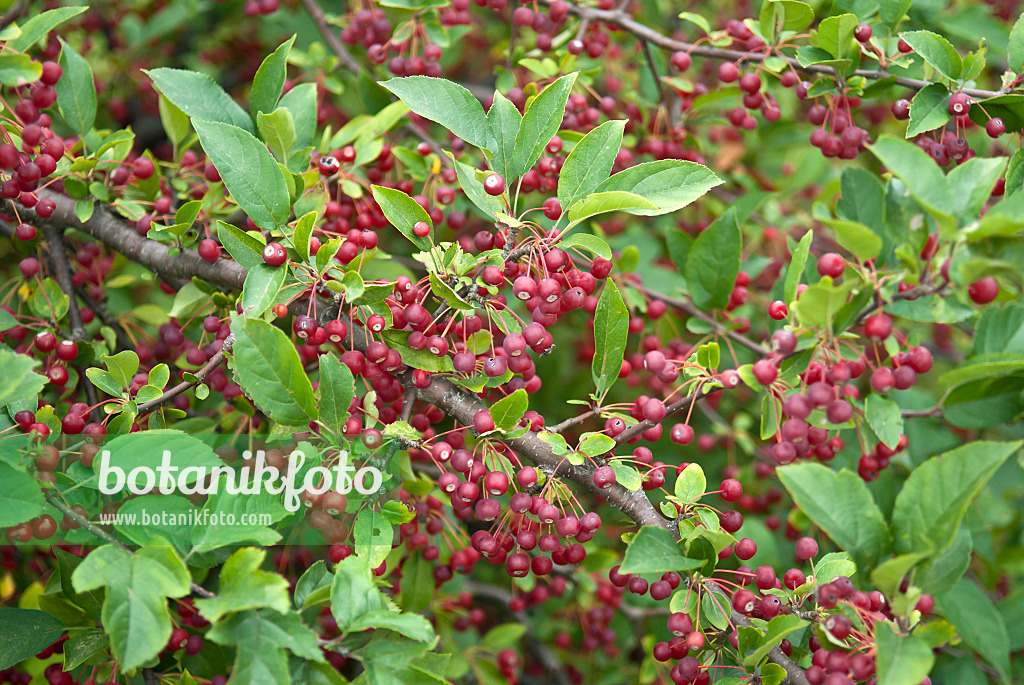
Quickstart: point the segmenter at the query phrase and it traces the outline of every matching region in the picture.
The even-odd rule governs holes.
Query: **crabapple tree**
[[[0,18],[0,233],[0,682],[70,684],[584,683],[821,685],[1019,682],[1024,676],[1024,481],[1020,417],[1024,409],[1024,27],[1012,2],[700,2],[576,0],[110,0],[93,6],[18,0]]]

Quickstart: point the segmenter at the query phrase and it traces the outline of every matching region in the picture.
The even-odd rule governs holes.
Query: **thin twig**
[[[770,55],[701,45],[675,40],[637,21],[621,9],[603,10],[591,7],[584,7],[570,3],[569,11],[588,23],[594,21],[617,26],[631,33],[641,40],[647,41],[669,51],[685,51],[692,55],[713,59],[724,60],[740,63],[745,62],[761,62]],[[896,85],[915,90],[919,90],[933,83],[929,81],[893,75],[883,70],[859,69],[845,77],[860,76],[873,81],[890,78],[894,79]],[[837,78],[841,77],[832,67],[819,65],[802,66],[796,58],[775,53],[770,56],[778,56],[785,61],[789,67],[805,73],[828,75]],[[968,88],[961,91],[974,98],[983,99],[1003,94],[1003,91],[996,91]],[[540,0],[544,4],[550,5],[553,0]]]
[[[667,305],[680,310],[710,325],[715,333],[725,335],[739,344],[763,356],[772,355],[772,350],[761,344],[754,341],[722,324],[706,313],[697,308],[692,302],[671,297],[635,283],[629,283],[629,285],[649,297],[662,301]]]
[[[234,340],[234,336],[230,334],[223,341],[220,350],[209,359],[206,364],[193,374],[196,380],[192,381],[187,380],[169,389],[156,399],[138,405],[138,415],[141,416],[153,410],[165,402],[177,396],[203,382],[219,365],[225,361],[227,353],[231,350]]]
[[[48,502],[70,519],[86,530],[104,541],[117,546],[129,552],[134,552],[133,548],[125,544],[109,533],[79,514],[60,499],[60,493],[55,490],[49,490],[45,496]],[[215,594],[195,583],[191,583],[191,591],[205,598],[214,598]]]
[[[333,29],[329,25],[322,9],[315,0],[302,0],[304,6],[325,40],[337,57],[340,63],[353,72],[357,74],[362,71],[362,65],[351,55]]]

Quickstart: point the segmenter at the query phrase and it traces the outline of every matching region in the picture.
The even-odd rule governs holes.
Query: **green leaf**
[[[368,628],[385,628],[396,632],[408,638],[422,642],[430,641],[434,636],[433,628],[428,620],[423,616],[407,613],[398,613],[385,609],[370,612],[359,617],[352,626],[352,630],[364,630]]]
[[[510,622],[495,626],[488,631],[480,640],[480,646],[490,650],[499,651],[505,649],[510,649],[516,647],[527,630],[524,624],[517,622]]]
[[[861,261],[875,259],[881,252],[883,245],[882,239],[869,227],[858,222],[839,219],[822,218],[822,222],[834,230],[839,244]]]
[[[941,75],[947,79],[954,81],[961,77],[962,67],[962,61],[956,50],[948,40],[938,34],[928,31],[920,30],[900,33],[900,36],[921,58]]]
[[[304,149],[312,145],[317,123],[317,87],[315,83],[304,83],[294,87],[282,96],[278,105],[289,110],[295,125],[297,139],[296,144],[297,151],[294,158],[288,163],[293,170],[305,170],[309,163],[309,153]]]
[[[578,201],[568,211],[569,226],[573,226],[593,216],[607,212],[622,211],[630,213],[636,213],[632,210],[640,210],[657,209],[652,203],[637,194],[624,191],[606,191],[593,193]]]
[[[1003,682],[1007,682],[1010,669],[1009,652],[1009,639],[1006,627],[1001,616],[986,593],[969,579],[963,578],[952,589],[945,593],[935,597],[936,608],[956,629],[964,642],[980,654],[999,671]]]
[[[271,608],[282,614],[288,613],[291,609],[288,581],[280,574],[264,571],[260,568],[266,558],[266,550],[248,547],[238,550],[224,563],[219,576],[219,588],[216,597],[205,599],[198,599],[194,602],[206,619],[213,623],[218,623],[225,615],[258,608]]]
[[[882,592],[888,594],[896,593],[902,582],[909,572],[924,559],[926,555],[922,553],[915,553],[896,556],[881,563],[871,571],[870,577],[873,584]]]
[[[567,250],[574,247],[578,247],[589,252],[594,255],[610,260],[612,256],[612,250],[604,240],[596,236],[585,233],[573,233],[560,241],[559,247]]]
[[[6,42],[7,46],[17,52],[23,52],[29,49],[58,26],[88,10],[88,7],[61,7],[36,14],[19,26],[20,34]]]
[[[400,588],[400,594],[396,601],[403,610],[412,612],[421,613],[429,606],[434,596],[433,563],[423,558],[420,552],[414,551],[402,565],[403,579]]]
[[[497,429],[504,431],[510,431],[516,427],[528,408],[528,396],[525,390],[520,388],[494,403],[490,409],[492,418]]]
[[[881,395],[871,393],[865,400],[865,417],[872,430],[882,443],[891,448],[895,448],[903,432],[903,420],[899,407],[891,400]]]
[[[788,266],[784,286],[784,301],[787,303],[792,303],[796,296],[796,292],[801,280],[809,253],[810,245],[813,238],[813,231],[807,231],[801,239],[794,251]]]
[[[241,387],[257,406],[277,422],[286,425],[304,425],[318,416],[311,385],[294,345],[282,331],[274,326],[261,320],[233,317],[230,328],[236,339],[230,354],[230,364]]]
[[[193,116],[192,123],[204,148],[234,200],[258,226],[265,229],[280,228],[287,222],[290,211],[290,200],[283,172],[266,147],[249,132],[234,125],[201,120]]]
[[[809,624],[810,623],[794,615],[782,615],[771,619],[767,625],[767,630],[763,638],[759,641],[756,649],[744,657],[743,662],[744,667],[751,671],[766,657],[773,647],[781,643],[784,638]]]
[[[975,221],[979,213],[991,196],[992,191],[998,179],[1002,177],[1007,164],[1002,156],[993,158],[973,158],[956,166],[947,176],[955,196],[955,213],[962,218],[963,224]]]
[[[20,524],[44,513],[46,506],[40,483],[30,474],[15,469],[4,461],[0,459],[0,527],[8,527]]]
[[[668,571],[679,571],[697,568],[703,565],[703,560],[689,559],[684,556],[671,532],[663,528],[651,526],[642,526],[628,546],[620,569],[620,573],[662,573]]]
[[[188,136],[190,129],[190,121],[187,115],[162,95],[159,95],[158,107],[162,124],[173,146],[179,146]]]
[[[842,552],[829,553],[820,558],[815,565],[815,580],[819,585],[828,583],[837,578],[842,576],[849,577],[853,576],[857,570],[856,565],[850,558],[849,554]]]
[[[417,350],[407,346],[408,332],[388,330],[382,336],[388,346],[397,350],[401,355],[403,363],[412,368],[422,369],[431,373],[444,372],[454,372],[452,360],[449,356],[438,357],[432,354],[427,350]]]
[[[592,375],[598,395],[604,394],[617,378],[620,373],[628,335],[628,310],[618,289],[612,281],[608,279],[599,299],[594,317],[594,329],[595,353],[592,364]]]
[[[209,445],[198,438],[178,430],[168,429],[153,429],[119,436],[107,442],[98,456],[101,463],[109,452],[109,468],[118,469],[126,475],[126,486],[145,487],[146,477],[138,473],[133,479],[130,472],[140,467],[155,471],[161,464],[165,451],[170,453],[173,466],[180,470],[171,476],[191,484],[199,477],[194,472],[190,478],[182,476],[182,471],[188,467],[210,468],[224,464]],[[93,481],[89,487],[114,489],[118,473],[114,471],[105,482]]]
[[[394,535],[393,526],[383,514],[369,509],[364,509],[357,515],[353,528],[355,554],[364,558],[371,568],[377,567],[391,552]]]
[[[603,123],[586,134],[566,157],[559,174],[558,187],[558,198],[562,208],[570,208],[579,200],[590,194],[604,181],[608,178],[616,156],[621,146],[625,122],[621,120],[611,120]]]
[[[372,194],[388,221],[404,235],[415,245],[423,250],[430,250],[432,245],[431,240],[433,233],[433,224],[427,212],[408,195],[400,190],[375,185],[371,186]],[[421,238],[414,233],[413,226],[420,221],[425,221],[431,228],[430,236]]]
[[[253,78],[252,89],[250,100],[250,111],[254,117],[261,112],[270,112],[274,110],[282,92],[286,77],[286,70],[288,55],[297,36],[293,35],[264,60]]]
[[[491,149],[492,141],[486,116],[480,103],[465,87],[444,79],[421,76],[411,76],[391,79],[379,84],[399,97],[414,113],[441,125],[466,142],[480,148]]]
[[[669,256],[679,272],[684,273],[686,261],[695,240],[685,232],[675,229],[668,229],[666,235],[666,240]]]
[[[694,24],[703,30],[705,34],[711,34],[711,27],[709,22],[702,16],[692,12],[682,12],[678,14],[678,18],[679,18]]]
[[[42,67],[41,63],[33,61],[29,55],[23,54],[2,53],[0,57],[0,84],[12,87],[22,86],[38,80],[42,72]]]
[[[876,622],[874,633],[877,648],[876,661],[876,670],[878,678],[878,685],[917,685],[928,675],[934,662],[934,656],[928,642],[922,638],[912,635],[897,635],[887,622]]]
[[[348,632],[358,619],[366,614],[385,608],[383,596],[374,584],[371,568],[366,557],[353,554],[337,564],[331,590],[331,610],[341,632]]]
[[[473,305],[466,301],[434,272],[429,272],[429,280],[434,295],[446,301],[450,307],[464,311],[470,311],[474,309]]]
[[[42,280],[38,288],[34,290],[30,303],[31,310],[40,318],[57,322],[63,318],[69,309],[69,298],[52,278],[47,277]]]
[[[1016,20],[1010,32],[1007,50],[1008,56],[1007,60],[1009,68],[1015,72],[1020,72],[1024,67],[1024,14]]]
[[[3,606],[0,610],[0,669],[7,669],[24,660],[34,656],[55,642],[61,635],[64,629],[63,624],[57,619],[42,611],[22,609]]]
[[[286,163],[295,147],[297,137],[292,116],[288,109],[281,107],[269,114],[262,112],[256,114],[257,125],[261,139],[265,142],[279,162]]]
[[[987,122],[989,116],[1002,118],[1008,133],[1020,131],[1024,126],[1024,95],[1017,93],[1010,93],[977,101],[968,114],[971,119],[983,127]]]
[[[616,445],[615,440],[603,433],[595,432],[592,432],[583,434],[578,445],[578,450],[591,457],[595,457],[610,452]]]
[[[973,539],[966,527],[961,526],[951,544],[939,553],[930,557],[922,564],[915,578],[915,584],[919,585],[922,592],[934,595],[943,593],[951,589],[966,572],[970,564],[973,544]]]
[[[317,219],[317,211],[310,211],[302,216],[297,222],[292,238],[292,244],[303,261],[308,260],[310,256],[309,250],[310,244],[310,238]]]
[[[235,661],[231,671],[231,682],[238,685],[291,685],[291,680],[286,649],[300,658],[321,663],[324,659],[317,642],[317,635],[303,623],[298,613],[280,614],[272,610],[262,609],[237,613],[211,628],[207,635],[208,639],[223,645],[234,645],[236,649]]]
[[[121,387],[126,388],[130,385],[139,368],[140,361],[137,353],[131,350],[127,350],[114,355],[103,355],[101,358],[108,371],[115,380]]]
[[[949,91],[943,84],[933,83],[918,91],[910,102],[910,115],[906,138],[912,138],[922,133],[942,127],[951,117],[947,105],[950,95]]]
[[[909,8],[912,0],[881,0],[879,3],[879,16],[892,33]]]
[[[814,20],[814,10],[807,4],[794,0],[767,0],[762,6],[759,18],[759,23],[762,35],[769,37],[773,36],[782,31],[801,31],[809,26]]]
[[[86,629],[73,631],[64,646],[64,669],[69,672],[96,655],[105,654],[109,648],[109,639],[103,631],[98,629],[88,628]]]
[[[35,401],[47,383],[47,377],[33,371],[41,363],[31,357],[17,353],[5,346],[0,346],[0,368],[4,369],[0,377],[0,407],[12,405],[29,400],[33,401],[32,408],[36,406]]]
[[[565,110],[566,103],[578,76],[578,71],[563,76],[547,86],[543,91],[528,103],[518,132],[516,136],[511,177],[507,181],[521,176],[535,164],[543,152],[545,147],[560,127]]]
[[[490,168],[509,182],[516,177],[514,155],[516,143],[516,138],[521,129],[522,116],[514,104],[499,92],[495,91],[493,104],[487,115],[487,119],[490,135],[493,141],[492,150],[494,155],[489,162]]]
[[[616,191],[624,191],[639,195],[657,208],[625,210],[632,214],[652,216],[674,212],[690,204],[714,187],[724,182],[705,166],[692,162],[677,160],[662,160],[638,164],[613,175],[601,183],[593,192],[597,193]]]
[[[274,303],[287,275],[287,269],[283,267],[272,267],[266,264],[256,264],[247,274],[241,296],[242,312],[249,317],[259,317]]]
[[[971,502],[1004,462],[1022,446],[1022,442],[999,442],[975,441],[928,460],[913,470],[896,498],[892,518],[897,552],[937,552],[951,543]]]
[[[489,195],[484,189],[483,184],[478,178],[474,168],[454,158],[451,152],[445,152],[451,158],[456,170],[459,183],[468,198],[488,220],[493,220],[496,213],[504,210],[504,205],[498,197]]]
[[[904,140],[888,136],[881,136],[877,142],[869,146],[870,150],[892,173],[903,181],[912,194],[924,208],[937,215],[940,221],[949,221],[954,208],[954,199],[950,185],[942,171],[930,158],[926,153],[917,146]]]
[[[889,545],[889,533],[885,521],[864,481],[855,473],[845,469],[837,473],[822,464],[803,463],[780,467],[777,472],[779,479],[790,494],[795,504],[842,549],[849,551],[857,558],[866,559],[869,565],[880,556]]]
[[[243,109],[214,81],[207,75],[192,71],[168,68],[158,68],[150,70],[143,70],[153,81],[155,89],[192,119],[231,125],[242,129],[251,134],[255,133],[253,122]]]
[[[320,399],[319,404],[320,420],[336,433],[340,433],[342,427],[349,415],[349,407],[355,391],[353,376],[350,369],[334,355],[325,355],[321,358],[320,367]]]
[[[88,62],[82,57],[66,42],[62,41],[62,47],[59,63],[64,72],[56,87],[58,108],[70,128],[83,137],[89,132],[95,120],[97,108],[97,99],[92,69]]]
[[[856,15],[847,13],[836,16],[830,16],[821,21],[818,28],[817,37],[817,45],[839,60],[850,60],[850,67],[859,64],[860,58],[859,45],[854,36],[854,31],[858,23]]]
[[[705,475],[699,464],[695,463],[689,463],[677,477],[674,488],[674,495],[685,502],[693,502],[699,499],[707,490],[707,483]]]
[[[121,669],[129,672],[144,665],[156,656],[166,645],[171,635],[172,626],[167,604],[167,597],[182,597],[190,593],[190,577],[186,566],[169,546],[142,547],[133,553],[114,545],[106,545],[91,552],[72,574],[72,581],[76,591],[83,592],[101,587],[107,588],[101,615],[104,628],[110,638],[112,651]]]
[[[262,257],[262,252],[265,245],[251,235],[232,225],[219,220],[215,222],[218,227],[217,235],[230,256],[248,270],[265,263]]]
[[[616,476],[616,483],[628,490],[635,492],[641,489],[643,481],[641,476],[637,469],[620,461],[612,461],[610,465]]]
[[[689,252],[684,273],[694,304],[703,311],[725,308],[739,271],[742,253],[742,237],[736,218],[735,209],[729,209],[698,235]]]

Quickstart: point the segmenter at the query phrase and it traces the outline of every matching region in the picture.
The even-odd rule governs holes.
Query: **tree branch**
[[[725,326],[706,313],[702,311],[688,301],[674,298],[635,283],[629,285],[649,297],[662,301],[667,305],[680,310],[696,318],[709,324],[716,333],[725,335],[739,344],[763,356],[768,356],[772,354],[772,350]]]
[[[302,0],[304,6],[328,45],[336,55],[340,63],[353,72],[357,74],[362,71],[362,66],[349,52],[328,23],[322,9],[315,0]]]
[[[568,10],[586,22],[596,21],[617,26],[631,33],[639,39],[653,44],[670,51],[685,51],[692,55],[713,59],[736,62],[762,62],[767,55],[694,44],[673,39],[633,19],[631,15],[621,9],[605,10],[589,7],[584,7],[570,3]],[[870,80],[893,78],[897,85],[914,90],[919,90],[931,84],[931,81],[895,76],[882,70],[858,69],[851,76],[860,76]],[[803,67],[796,58],[776,53],[780,57],[792,68],[805,73],[819,74],[840,77],[833,67],[818,65]],[[974,98],[983,99],[1002,94],[1002,92],[977,89],[963,89],[964,93]],[[550,5],[553,0],[541,0],[542,4]]]

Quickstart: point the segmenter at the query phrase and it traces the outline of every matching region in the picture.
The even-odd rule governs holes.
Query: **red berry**
[[[951,95],[947,104],[947,108],[950,114],[956,116],[966,116],[970,110],[971,104],[970,98],[963,92]]]
[[[327,155],[320,158],[318,162],[318,169],[321,175],[326,176],[332,176],[338,172],[340,168],[340,162],[333,156]]]
[[[672,56],[670,61],[672,66],[679,71],[684,71],[688,69],[692,63],[692,60],[689,54],[683,51],[676,51]]]
[[[730,83],[736,81],[739,77],[739,70],[737,66],[729,61],[720,65],[718,71],[719,80],[725,83]]]
[[[845,266],[843,258],[839,254],[833,253],[826,253],[819,258],[817,265],[817,272],[823,277],[827,276],[834,279],[842,276]]]
[[[870,316],[864,321],[863,328],[864,335],[871,340],[882,341],[888,338],[892,332],[892,319],[886,313],[878,313]]]
[[[491,173],[485,177],[484,184],[484,188],[487,193],[492,196],[497,196],[503,194],[506,186],[504,178],[500,175],[495,173]]]
[[[219,248],[217,242],[212,239],[205,239],[200,241],[197,248],[200,257],[205,261],[209,263],[213,263],[217,261],[219,257]]]
[[[986,133],[992,138],[998,138],[1006,132],[1006,128],[1005,124],[1001,118],[996,117],[989,120],[985,125]]]
[[[858,42],[865,43],[869,41],[873,33],[872,29],[868,24],[862,23],[855,28],[854,35],[855,38]]]
[[[788,309],[785,303],[780,300],[776,300],[769,305],[768,312],[769,316],[774,320],[785,320],[788,316]]]
[[[982,305],[987,304],[995,300],[999,293],[999,284],[993,276],[987,276],[969,285],[968,290],[968,294],[970,298],[975,304]]]
[[[806,560],[816,556],[818,553],[818,544],[813,538],[807,537],[802,537],[796,541],[796,545],[795,549],[797,558],[802,560]]]
[[[277,267],[283,264],[287,261],[287,253],[285,249],[280,243],[274,242],[269,242],[263,250],[263,259],[266,264],[273,267]]]

